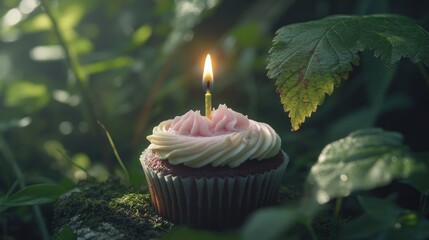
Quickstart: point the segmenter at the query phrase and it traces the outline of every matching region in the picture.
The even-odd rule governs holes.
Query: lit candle
[[[205,62],[203,76],[202,81],[203,89],[206,91],[205,96],[205,114],[206,118],[211,119],[212,106],[211,91],[213,87],[213,73],[211,60],[210,55],[208,53]]]

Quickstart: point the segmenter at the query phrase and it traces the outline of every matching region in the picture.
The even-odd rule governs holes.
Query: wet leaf
[[[317,163],[312,167],[308,177],[308,181],[314,188],[317,201],[322,204],[327,202],[332,198],[340,196],[348,196],[351,192],[359,190],[367,190],[389,184],[393,179],[400,178],[406,178],[412,174],[424,171],[426,168],[422,162],[417,160],[411,152],[402,144],[402,137],[399,133],[384,131],[380,129],[366,129],[353,132],[347,137],[334,142],[326,146],[320,154]]]

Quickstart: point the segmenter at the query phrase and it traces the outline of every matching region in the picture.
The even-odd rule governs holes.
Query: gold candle
[[[212,105],[211,89],[213,88],[213,73],[211,59],[210,54],[207,54],[207,56],[205,62],[203,76],[202,83],[203,81],[203,89],[206,91],[205,96],[205,114],[206,118],[211,119]]]

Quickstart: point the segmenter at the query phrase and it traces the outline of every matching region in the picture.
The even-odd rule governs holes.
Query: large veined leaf
[[[405,178],[414,173],[420,173],[428,170],[422,162],[417,160],[413,154],[402,144],[402,137],[399,133],[393,132],[387,132],[380,129],[365,129],[353,132],[347,137],[334,142],[328,145],[324,148],[319,156],[317,163],[312,167],[308,177],[308,181],[314,188],[316,199],[319,203],[323,204],[332,198],[340,196],[348,196],[352,191],[361,190],[367,190],[388,184],[394,179],[399,178]]]
[[[292,130],[298,130],[300,126],[317,108],[323,101],[326,94],[330,95],[336,86],[340,84],[342,80],[347,78],[354,65],[359,64],[358,52],[368,49],[374,51],[376,57],[380,58],[387,67],[391,66],[403,57],[407,57],[414,62],[422,62],[429,66],[429,33],[412,20],[405,17],[394,15],[379,15],[364,16],[335,16],[308,22],[288,25],[278,30],[273,40],[273,44],[270,50],[267,68],[269,78],[276,80],[276,84],[285,112],[289,112],[292,126]]]

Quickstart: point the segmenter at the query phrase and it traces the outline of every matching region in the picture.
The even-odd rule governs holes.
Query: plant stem
[[[333,217],[331,225],[330,235],[330,239],[333,239],[335,234],[336,234],[336,229],[338,228],[339,222],[339,216],[341,211],[342,203],[342,197],[337,197],[335,204],[335,208],[334,210]]]
[[[338,197],[336,200],[334,212],[333,220],[336,225],[339,221],[339,215],[341,210],[342,204],[342,197]]]
[[[4,139],[2,135],[0,135],[0,150],[3,154],[6,160],[12,168],[14,173],[19,181],[19,184],[21,188],[25,187],[25,183],[23,179],[23,175],[22,171],[16,161],[12,151],[8,144],[7,143]]]
[[[420,71],[429,89],[429,75],[424,65],[420,62],[417,64]]]
[[[66,59],[69,64],[71,70],[76,80],[77,85],[82,97],[92,122],[96,127],[96,115],[93,106],[86,89],[85,85],[87,81],[87,76],[84,72],[80,70],[80,65],[76,55],[71,49],[67,43],[62,33],[58,23],[49,5],[45,0],[41,0],[41,5],[46,13],[52,24],[53,29],[57,37],[60,44],[64,50]]]
[[[311,223],[309,223],[305,224],[305,225],[309,232],[311,236],[312,240],[316,240],[318,239],[314,231],[312,225],[311,227]]]
[[[77,86],[79,90],[84,103],[85,110],[86,110],[85,114],[89,119],[91,125],[95,132],[101,152],[104,157],[107,161],[108,168],[112,168],[111,163],[107,153],[103,150],[101,141],[102,137],[101,132],[97,126],[97,117],[94,106],[88,93],[86,85],[88,81],[88,77],[86,73],[81,70],[80,64],[76,54],[68,44],[64,37],[62,33],[59,25],[49,5],[46,0],[41,0],[40,3],[46,13],[52,24],[53,29],[57,37],[60,44],[64,50],[66,59],[75,78]]]
[[[419,211],[420,213],[423,217],[428,213],[429,209],[428,203],[429,201],[428,194],[422,193],[420,197],[419,206]]]
[[[50,237],[46,224],[39,206],[37,205],[33,205],[32,208],[36,218],[36,221],[40,230],[41,230],[42,238],[42,239],[47,240],[51,239],[50,238]]]
[[[2,152],[5,159],[12,168],[14,173],[16,176],[19,182],[19,184],[21,188],[25,187],[26,183],[25,182],[23,173],[14,156],[13,152],[1,134],[0,135],[0,152]],[[50,236],[45,222],[41,212],[39,206],[36,205],[32,206],[32,207],[36,220],[38,226],[40,231],[41,231],[42,238],[45,240],[49,240]]]

